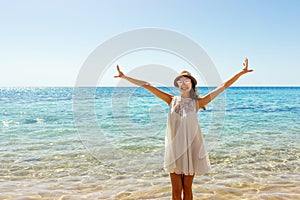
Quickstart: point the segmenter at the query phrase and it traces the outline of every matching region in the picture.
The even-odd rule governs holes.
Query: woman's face
[[[190,92],[190,91],[192,88],[192,83],[190,78],[185,77],[181,77],[177,82],[179,90],[182,92]]]

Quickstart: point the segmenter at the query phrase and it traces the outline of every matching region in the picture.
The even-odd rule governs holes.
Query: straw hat
[[[195,86],[197,85],[197,81],[191,74],[191,73],[185,70],[181,72],[179,76],[177,76],[174,80],[174,86],[177,87],[178,87],[177,81],[181,78],[184,77],[190,78],[193,83],[194,87]]]

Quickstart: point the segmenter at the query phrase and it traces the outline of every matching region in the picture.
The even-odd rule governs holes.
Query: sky
[[[205,0],[194,1],[158,0],[68,0],[0,0],[0,22],[1,26],[0,37],[0,87],[19,87],[60,86],[73,87],[83,64],[94,50],[100,45],[118,35],[133,30],[151,27],[175,31],[188,37],[202,47],[213,62],[223,82],[235,74],[242,68],[242,64],[245,57],[249,57],[249,68],[255,69],[253,73],[245,75],[234,85],[239,86],[300,86],[300,66],[298,59],[300,52],[300,1],[294,0]],[[99,82],[99,86],[115,86],[118,80],[113,78],[115,70],[115,64],[119,64],[125,73],[140,65],[155,64],[162,64],[159,60],[165,53],[152,52],[152,57],[148,55],[149,51],[142,51],[142,53],[131,54],[112,61],[112,65],[108,66],[106,73]],[[175,61],[182,62],[177,58],[169,58],[174,62],[162,63],[166,66],[172,65]],[[182,66],[178,65],[173,69],[179,73]]]

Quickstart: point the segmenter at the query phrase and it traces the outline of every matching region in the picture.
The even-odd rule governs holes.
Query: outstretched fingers
[[[120,78],[124,75],[122,71],[120,69],[118,65],[116,66],[117,68],[117,72],[118,70],[119,75],[113,77],[116,78]]]
[[[248,59],[247,56],[243,64],[245,70],[246,69],[248,68]]]
[[[246,56],[245,61],[245,66],[248,67],[248,58]]]
[[[248,59],[247,56],[243,64],[244,68],[243,69],[243,71],[246,73],[254,71],[251,69],[250,71],[248,68]]]

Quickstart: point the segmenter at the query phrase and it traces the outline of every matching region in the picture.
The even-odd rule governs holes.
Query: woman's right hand
[[[116,78],[123,78],[124,77],[124,73],[120,70],[119,66],[117,64],[117,68],[119,75],[113,77]]]

